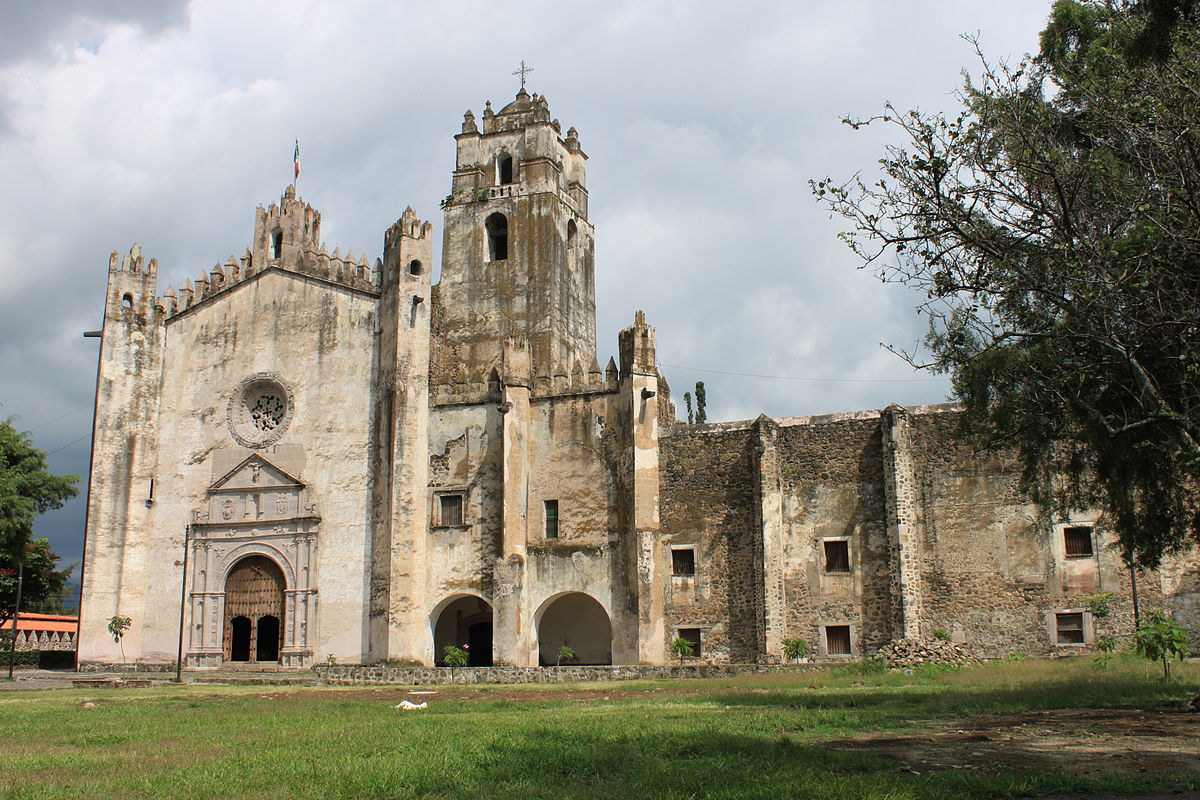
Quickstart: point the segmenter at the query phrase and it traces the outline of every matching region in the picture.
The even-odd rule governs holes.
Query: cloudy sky
[[[323,235],[332,247],[379,256],[383,231],[409,204],[440,231],[439,200],[447,193],[462,113],[511,100],[521,59],[533,66],[528,88],[548,96],[552,116],[577,129],[588,156],[592,222],[596,227],[596,275],[600,361],[615,353],[615,334],[642,308],[658,331],[659,355],[677,400],[698,380],[706,381],[710,420],[794,415],[943,401],[948,383],[914,371],[879,345],[911,346],[925,329],[903,289],[881,285],[835,238],[842,225],[811,200],[807,180],[872,172],[890,131],[850,131],[839,120],[874,113],[888,100],[903,108],[953,109],[961,70],[976,67],[971,48],[959,35],[975,33],[993,58],[1015,58],[1035,47],[1049,0],[843,0],[839,3],[612,0],[605,2],[459,2],[192,0],[6,0],[0,51],[0,417],[12,416],[50,456],[52,469],[86,476],[98,340],[80,337],[101,323],[108,255],[140,241],[147,256],[159,258],[161,283],[177,283],[247,247],[256,205],[276,199],[290,180],[293,139],[302,141],[301,195],[323,213]],[[80,560],[83,524],[82,497],[38,524],[69,563]]]

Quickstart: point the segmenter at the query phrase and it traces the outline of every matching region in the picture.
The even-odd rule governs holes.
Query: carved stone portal
[[[297,667],[310,665],[313,653],[311,639],[315,624],[317,591],[314,568],[320,517],[303,482],[256,452],[209,486],[206,510],[197,512],[192,527],[189,578],[189,633],[185,666],[218,668],[233,655],[239,660],[259,660],[258,655],[276,655],[279,665]],[[282,595],[272,601],[272,608],[253,618],[240,608],[246,599],[229,597],[226,591],[240,592],[256,567],[274,583],[282,575]],[[266,626],[277,625],[278,649],[274,654],[271,647],[260,649],[255,639],[252,656],[246,659],[242,639],[261,632],[259,618],[267,619]],[[240,609],[225,607],[231,601]],[[237,626],[252,625],[244,632]]]

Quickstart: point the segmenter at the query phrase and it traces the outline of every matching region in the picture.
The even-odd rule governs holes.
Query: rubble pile
[[[890,668],[909,668],[924,664],[933,664],[959,666],[974,662],[960,645],[939,639],[932,639],[924,641],[907,639],[894,641],[882,647],[877,651],[876,656],[885,660]]]

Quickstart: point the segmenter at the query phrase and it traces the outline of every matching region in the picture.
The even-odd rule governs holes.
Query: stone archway
[[[493,614],[491,605],[483,598],[473,595],[460,595],[443,601],[431,616],[434,647],[434,664],[442,665],[445,647],[467,645],[468,666],[493,666]]]
[[[224,656],[226,661],[245,661],[249,662],[278,661],[281,642],[281,621],[284,617],[285,578],[281,569],[273,560],[261,555],[251,555],[237,562],[228,574],[225,585]]]
[[[578,664],[612,664],[612,632],[609,617],[601,604],[589,595],[578,592],[568,592],[550,599],[542,608],[537,623],[539,663],[544,666],[557,664],[559,647],[566,645],[573,650]]]

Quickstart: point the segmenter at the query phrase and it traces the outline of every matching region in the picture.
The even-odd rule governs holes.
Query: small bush
[[[943,629],[937,629],[932,632],[933,639],[941,641],[948,642],[952,641],[950,634]]]

